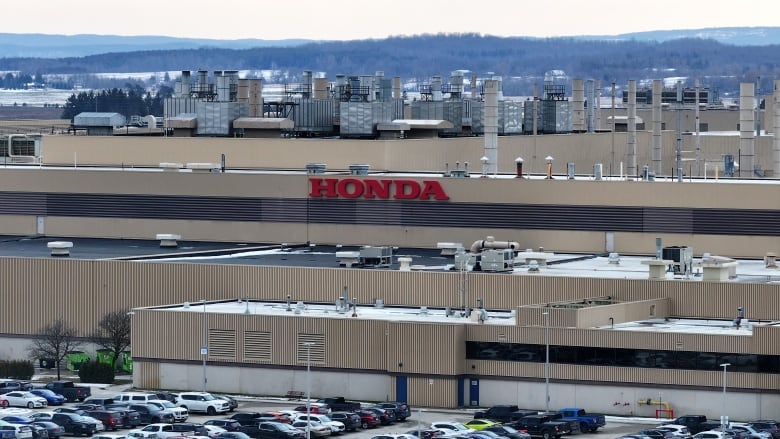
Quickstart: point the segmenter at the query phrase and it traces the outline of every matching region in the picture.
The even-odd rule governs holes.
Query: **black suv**
[[[149,404],[130,404],[129,408],[139,413],[141,424],[162,423],[167,423],[174,424],[174,417],[172,413],[165,412],[157,406]]]
[[[346,431],[355,431],[361,427],[361,419],[359,415],[353,412],[332,412],[329,416],[332,420],[342,422],[344,425]]]
[[[750,425],[757,430],[761,431],[765,431],[770,433],[773,439],[780,439],[780,425],[776,421],[772,420],[757,420],[749,422],[749,426]]]
[[[88,416],[90,416],[101,421],[107,430],[115,431],[119,429],[124,427],[122,414],[118,412],[110,410],[102,410],[90,410],[86,412]]]
[[[90,436],[96,433],[96,425],[91,422],[87,422],[82,419],[81,415],[74,413],[53,413],[51,421],[63,427],[66,433],[72,435],[81,435]]]
[[[399,421],[404,421],[411,416],[411,408],[406,403],[402,402],[381,402],[376,405],[380,407],[386,409],[390,409],[390,408],[395,410],[396,418]]]
[[[107,410],[117,411],[122,417],[122,422],[124,427],[129,428],[134,428],[141,425],[141,421],[140,416],[138,412],[129,408],[129,404],[123,403],[115,403],[111,404],[108,404],[103,407]]]
[[[258,431],[255,437],[259,439],[301,439],[305,438],[305,432],[293,427],[288,424],[277,422],[261,422],[257,425]]]

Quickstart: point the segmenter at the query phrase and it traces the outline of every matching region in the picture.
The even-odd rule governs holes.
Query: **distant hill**
[[[81,57],[105,53],[119,53],[144,51],[213,48],[238,49],[281,47],[293,47],[316,42],[311,40],[301,39],[270,40],[258,39],[242,39],[232,40],[183,38],[160,36],[126,36],[82,34],[76,35],[22,34],[0,33],[0,58],[30,57],[35,58],[60,58]],[[573,37],[578,40],[662,42],[673,40],[693,38],[714,40],[724,44],[744,46],[755,46],[780,44],[780,27],[736,27],[732,28],[711,28],[688,30],[654,31],[622,34],[618,35],[588,35]],[[513,38],[532,38],[519,35]]]
[[[278,40],[248,39],[227,40],[182,38],[159,36],[124,36],[83,34],[75,35],[21,34],[0,33],[0,58],[28,57],[37,58],[58,58],[79,57],[105,53],[206,48],[222,48],[239,49],[261,47],[291,47],[311,42],[311,40],[296,39]]]
[[[611,36],[606,35],[584,36],[578,39],[624,41],[628,40],[664,42],[674,40],[693,38],[714,40],[724,44],[740,46],[749,46],[772,45],[780,44],[780,27],[729,27],[727,28],[712,28],[677,30],[653,31],[629,33]]]

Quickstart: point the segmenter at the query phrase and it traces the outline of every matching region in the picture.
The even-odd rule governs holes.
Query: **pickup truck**
[[[706,423],[707,419],[705,415],[685,415],[677,418],[673,421],[668,423],[686,426],[692,435],[704,431],[708,427]]]
[[[78,401],[82,402],[86,399],[91,396],[91,388],[86,386],[77,386],[71,381],[53,381],[46,384],[45,388],[50,390],[65,397],[68,402]]]
[[[598,428],[606,426],[605,416],[602,414],[595,414],[587,413],[584,409],[578,408],[564,408],[557,411],[562,415],[562,419],[575,421],[579,425],[579,429],[581,433],[592,432],[596,432]]]
[[[483,411],[477,411],[474,415],[474,419],[487,419],[503,423],[506,423],[514,421],[526,416],[537,414],[537,411],[529,411],[521,410],[515,405],[495,405]]]
[[[533,437],[539,437],[546,439],[560,438],[561,436],[570,432],[568,421],[552,421],[550,415],[529,415],[507,424],[518,430],[524,430]]]
[[[319,399],[315,402],[327,404],[330,407],[331,411],[355,411],[361,409],[361,404],[358,402],[348,401],[343,397],[329,397]]]

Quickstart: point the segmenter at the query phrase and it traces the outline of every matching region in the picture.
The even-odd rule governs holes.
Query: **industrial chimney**
[[[627,148],[628,176],[633,177],[638,175],[636,156],[636,80],[628,80],[628,125]]]
[[[572,80],[572,91],[573,113],[572,127],[574,132],[580,133],[586,131],[585,118],[585,103],[584,84],[584,80],[576,78]]]
[[[495,79],[485,80],[484,87],[485,98],[484,109],[485,113],[484,130],[484,155],[487,159],[486,166],[486,173],[495,175],[497,172],[497,152],[498,118],[498,94],[499,82]]]
[[[661,111],[662,107],[662,80],[653,80],[652,91],[652,122],[653,126],[652,135],[652,156],[653,170],[656,175],[662,175],[662,139],[661,135],[662,117]]]
[[[755,164],[754,160],[755,156],[754,147],[755,125],[755,85],[752,83],[740,83],[740,96],[739,100],[740,122],[740,151],[739,176],[752,177]]]
[[[773,164],[773,176],[776,178],[780,178],[780,80],[774,80],[773,107]]]

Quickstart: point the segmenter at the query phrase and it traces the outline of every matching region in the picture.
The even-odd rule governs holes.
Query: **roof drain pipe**
[[[473,243],[470,249],[470,253],[478,253],[487,248],[492,249],[504,249],[506,248],[511,249],[514,251],[519,251],[520,247],[518,242],[510,241],[496,241],[493,236],[489,236],[484,240],[478,240]]]

